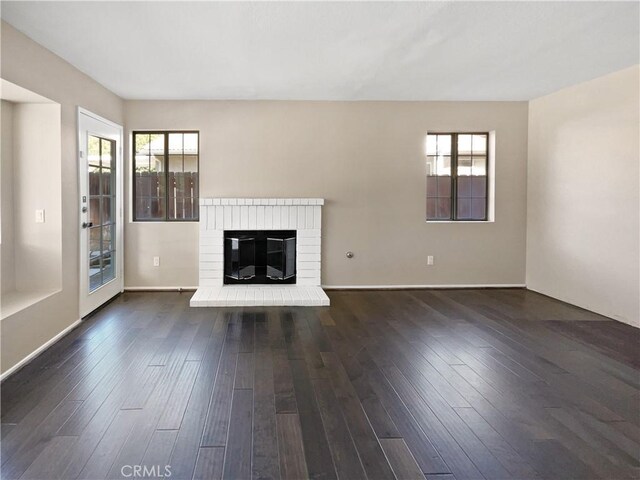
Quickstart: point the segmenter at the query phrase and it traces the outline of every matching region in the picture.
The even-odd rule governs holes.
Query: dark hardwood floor
[[[2,479],[46,479],[164,478],[179,479],[394,479],[640,479],[640,333],[637,329],[525,290],[418,290],[392,291],[330,292],[331,308],[188,308],[189,293],[129,293],[122,295],[2,384]]]

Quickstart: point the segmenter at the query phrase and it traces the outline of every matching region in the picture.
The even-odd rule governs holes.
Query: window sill
[[[147,220],[129,220],[128,223],[141,225],[148,224],[168,224],[173,225],[178,224],[198,224],[200,220],[195,220],[173,221],[167,221]]]
[[[440,221],[436,220],[426,220],[425,223],[430,224],[486,224],[495,223],[495,220],[474,221],[454,220],[444,220]]]

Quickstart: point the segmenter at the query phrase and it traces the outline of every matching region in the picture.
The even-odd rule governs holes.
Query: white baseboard
[[[78,319],[73,323],[63,330],[37,349],[0,375],[0,382],[6,378],[14,373],[32,360],[40,354],[45,350],[55,343],[80,324],[82,320]]]
[[[413,284],[411,285],[322,285],[321,287],[326,290],[383,290],[406,289],[456,289],[509,288],[526,288],[526,284],[451,284],[453,285],[440,284],[418,285]],[[157,292],[168,291],[194,291],[199,288],[196,286],[188,286],[184,287],[174,286],[136,286],[134,287],[125,287],[124,291],[136,292],[151,291]]]
[[[473,289],[516,288],[526,288],[526,284],[456,284],[452,285],[434,284],[428,285],[322,285],[322,288],[326,290],[388,290],[411,289]]]
[[[124,291],[136,292],[149,291],[159,292],[166,291],[194,291],[199,288],[196,286],[135,286],[131,287],[129,286],[125,286]]]

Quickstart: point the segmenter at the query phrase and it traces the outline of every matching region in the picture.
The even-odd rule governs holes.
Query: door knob
[[[91,222],[83,222],[82,224],[82,228],[88,228],[93,226],[93,223]]]

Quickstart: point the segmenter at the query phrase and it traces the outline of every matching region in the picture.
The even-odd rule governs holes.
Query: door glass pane
[[[111,222],[111,212],[112,208],[113,197],[108,196],[104,196],[102,199],[102,224],[107,224]]]
[[[89,253],[90,259],[100,255],[101,251],[101,227],[93,227],[89,229]]]
[[[115,271],[113,261],[115,258],[115,252],[110,252],[102,256],[102,271],[103,277],[102,281],[105,283],[115,278]]]
[[[88,164],[91,166],[100,166],[100,139],[101,138],[89,135],[88,140]]]
[[[112,250],[112,235],[113,229],[112,231],[113,225],[102,227],[102,252],[108,252]]]
[[[102,167],[111,168],[112,164],[112,142],[107,140],[101,140],[101,151]]]
[[[101,175],[99,167],[89,166],[89,195],[100,195],[100,175]]]
[[[112,216],[115,211],[115,142],[111,140],[89,135],[88,141],[89,159],[90,165],[88,175],[90,193],[88,219],[92,224],[88,231],[89,290],[93,291],[115,278],[115,235],[116,229],[115,220]]]
[[[99,287],[102,283],[101,257],[98,256],[90,260],[89,273],[89,279],[90,291],[92,291]]]
[[[112,190],[111,188],[111,184],[114,179],[113,175],[111,175],[111,169],[103,167],[101,177],[101,186],[103,195],[110,195]]]
[[[89,202],[89,221],[94,225],[100,225],[100,197],[90,197]]]

